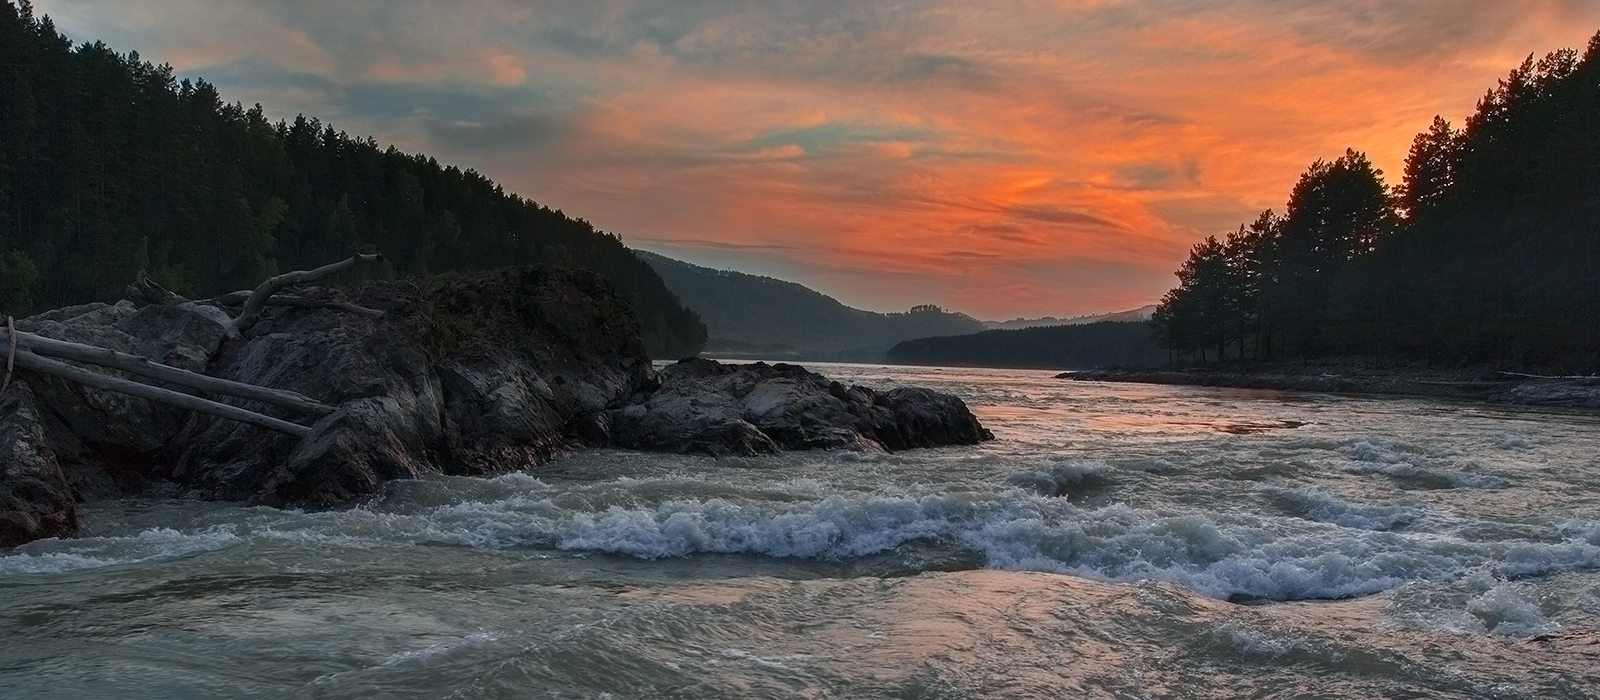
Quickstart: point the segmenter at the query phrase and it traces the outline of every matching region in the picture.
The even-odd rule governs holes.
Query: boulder
[[[608,414],[602,422],[610,444],[625,448],[720,455],[760,455],[785,450],[826,449],[856,449],[888,451],[948,445],[969,445],[993,438],[959,398],[925,389],[900,388],[879,393],[861,386],[848,387],[793,364],[724,365],[712,360],[690,358],[661,370],[661,387],[643,399]]]

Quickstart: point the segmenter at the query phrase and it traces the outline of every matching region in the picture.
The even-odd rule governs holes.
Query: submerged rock
[[[882,392],[859,386],[847,387],[796,365],[780,364],[724,365],[711,360],[694,358],[681,361],[661,371],[662,386],[643,400],[608,413],[609,444],[627,448],[722,455],[759,455],[785,450],[822,449],[852,449],[893,450],[950,445],[969,445],[993,438],[957,397],[924,389],[900,388]]]
[[[336,309],[271,307],[241,336],[229,337],[226,312],[205,302],[145,306],[96,304],[49,312],[18,322],[21,331],[133,353],[211,376],[296,392],[337,409],[319,420],[238,398],[221,401],[311,427],[303,438],[22,371],[0,397],[0,547],[77,531],[77,502],[137,493],[316,507],[346,503],[373,493],[387,480],[437,474],[479,475],[531,468],[574,446],[608,446],[752,456],[787,449],[902,449],[977,442],[991,438],[957,397],[919,389],[872,390],[841,385],[796,366],[726,366],[706,360],[688,360],[655,373],[628,305],[596,274],[532,266],[443,281],[370,283],[349,292],[301,289],[302,299],[347,301],[385,312],[377,319]]]

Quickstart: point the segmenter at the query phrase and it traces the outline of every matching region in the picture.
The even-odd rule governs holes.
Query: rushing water
[[[601,451],[576,454],[529,474],[392,483],[381,496],[350,510],[308,513],[204,502],[131,500],[89,506],[83,536],[0,551],[0,698],[530,698],[777,698],[1600,697],[1600,416],[1420,400],[1059,381],[1044,372],[820,365],[825,375],[870,386],[923,385],[960,394],[999,439],[981,446],[888,454],[798,453],[751,460]]]

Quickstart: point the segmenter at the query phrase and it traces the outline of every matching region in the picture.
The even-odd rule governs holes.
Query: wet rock
[[[596,274],[529,266],[420,286],[406,282],[367,285],[351,295],[356,304],[386,311],[376,320],[325,310],[272,309],[238,341],[225,344],[210,373],[229,379],[296,391],[340,409],[314,424],[312,434],[301,440],[214,417],[195,415],[172,478],[204,497],[282,504],[332,505],[373,493],[383,481],[435,473],[478,475],[524,469],[544,462],[568,446],[567,424],[575,418],[619,407],[630,397],[656,384],[631,311]],[[255,410],[294,420],[262,406],[241,402]]]
[[[991,438],[959,398],[923,389],[894,389],[880,394],[864,387],[846,387],[796,365],[781,364],[724,365],[711,360],[687,359],[661,370],[662,387],[640,401],[608,414],[610,443],[620,447],[678,452],[697,452],[715,455],[760,455],[784,450],[839,449],[898,450],[946,445],[971,445]]]

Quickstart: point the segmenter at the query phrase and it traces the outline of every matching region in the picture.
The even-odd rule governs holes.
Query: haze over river
[[[1273,697],[1590,698],[1600,693],[1600,415],[1450,402],[1054,380],[1049,372],[812,364],[807,367],[849,384],[927,386],[961,395],[999,439],[981,446],[885,454],[797,453],[747,460],[605,451],[577,453],[527,474],[392,483],[381,497],[345,511],[302,512],[185,500],[128,500],[88,506],[83,536],[0,551],[0,695],[9,698],[708,698]]]

